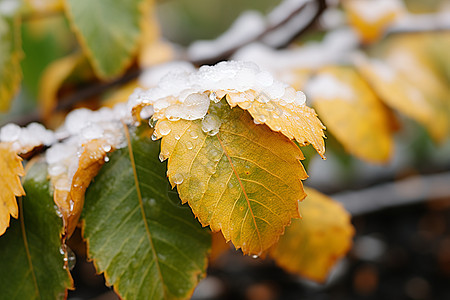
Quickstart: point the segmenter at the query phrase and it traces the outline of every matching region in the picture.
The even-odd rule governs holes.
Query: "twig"
[[[111,88],[125,84],[139,77],[142,72],[142,69],[134,69],[123,75],[123,76],[108,82],[102,82],[98,84],[89,86],[87,88],[81,89],[77,92],[66,97],[62,99],[56,107],[55,111],[59,112],[69,110],[78,103],[90,98],[98,95],[110,89]],[[42,122],[42,115],[38,112],[35,111],[30,113],[14,117],[1,120],[0,127],[8,123],[14,123],[20,126],[25,126],[32,122]]]
[[[400,181],[383,184],[357,191],[339,193],[330,196],[334,199],[342,203],[346,209],[350,212],[352,216],[356,216],[374,212],[393,207],[406,205],[438,199],[450,198],[450,172],[438,173],[438,174],[414,176]]]
[[[260,34],[255,37],[249,39],[238,45],[220,52],[215,56],[210,58],[198,59],[191,61],[194,64],[199,66],[202,65],[207,64],[211,65],[230,58],[235,52],[245,46],[258,41],[263,41],[265,37],[286,25],[291,19],[298,15],[304,10],[307,5],[312,5],[316,4],[317,8],[316,12],[309,22],[305,25],[301,27],[286,41],[279,45],[273,46],[278,49],[283,48],[287,46],[294,40],[314,26],[314,25],[326,8],[326,0],[317,0],[313,2],[306,2],[300,6],[292,12],[284,19],[275,24],[270,25]]]

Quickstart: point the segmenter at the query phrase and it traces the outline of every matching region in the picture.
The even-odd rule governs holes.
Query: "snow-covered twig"
[[[285,0],[269,14],[267,18],[258,20],[255,15],[248,15],[238,19],[239,23],[246,21],[252,22],[248,28],[241,26],[236,30],[236,26],[232,26],[230,30],[216,40],[210,41],[202,41],[192,45],[189,54],[189,58],[195,65],[214,64],[220,61],[228,59],[238,50],[245,46],[258,41],[265,43],[274,48],[282,48],[287,46],[295,39],[313,26],[326,8],[326,0]],[[265,27],[261,26],[257,29],[253,30],[255,25],[266,23]],[[245,31],[252,27],[252,32]]]

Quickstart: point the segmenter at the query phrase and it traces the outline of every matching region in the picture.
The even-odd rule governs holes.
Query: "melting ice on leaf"
[[[220,63],[214,66],[203,66],[196,72],[179,71],[165,76],[156,87],[145,92],[139,92],[130,97],[129,107],[133,109],[135,117],[139,117],[142,108],[152,104],[154,111],[153,120],[157,120],[153,138],[162,138],[160,160],[168,159],[168,176],[172,186],[176,186],[183,203],[187,202],[204,226],[210,226],[213,231],[221,230],[226,240],[231,241],[246,254],[259,255],[275,243],[293,218],[299,218],[297,205],[305,196],[301,180],[306,179],[307,175],[300,162],[303,157],[302,151],[289,139],[296,139],[301,145],[312,144],[322,157],[324,153],[323,126],[312,109],[306,107],[304,94],[273,78],[268,72],[262,71],[253,63],[231,61]]]

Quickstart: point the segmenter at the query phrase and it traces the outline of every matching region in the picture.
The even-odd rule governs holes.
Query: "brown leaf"
[[[72,180],[70,191],[62,190],[55,188],[54,195],[54,200],[58,207],[64,220],[65,234],[68,238],[72,234],[76,227],[84,204],[84,200],[85,192],[91,181],[97,174],[105,162],[106,152],[104,149],[105,141],[97,139],[96,140],[92,140],[83,145],[83,151],[79,159],[78,168]],[[53,181],[58,180],[52,178]]]
[[[0,221],[0,236],[4,233],[9,225],[10,219],[10,215],[16,219],[18,216],[18,208],[16,200],[16,196],[22,196],[26,194],[22,186],[19,175],[24,177],[25,173],[21,162],[22,160],[15,151],[11,150],[11,145],[8,143],[0,143]]]

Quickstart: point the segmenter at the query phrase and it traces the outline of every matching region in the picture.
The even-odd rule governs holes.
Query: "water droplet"
[[[209,98],[211,101],[215,101],[216,99],[216,93],[215,92],[211,92],[209,96]]]
[[[54,205],[54,207],[55,211],[59,218],[62,218],[63,216],[57,205]]]
[[[108,156],[105,156],[104,160],[105,162],[109,162],[109,160],[110,160]]]
[[[180,136],[179,135],[175,135],[174,139],[175,137],[175,140],[179,140],[180,138]]]
[[[192,142],[188,141],[187,140],[186,145],[187,149],[191,150],[191,148],[192,150],[194,146]]]
[[[175,121],[173,122],[180,120],[180,117],[174,116],[169,116],[166,118],[170,121]]]
[[[181,184],[183,181],[184,180],[183,175],[182,175],[178,173],[176,173],[173,177],[173,182],[176,184]]]
[[[276,131],[280,131],[281,130],[281,126],[280,126],[277,124],[273,126],[273,130]]]
[[[165,158],[163,154],[161,152],[159,155],[159,159],[162,163],[165,159]]]
[[[149,121],[149,126],[152,128],[154,128],[157,122],[157,120],[152,117]]]
[[[214,115],[209,114],[204,117],[202,121],[202,128],[203,132],[207,133],[210,135],[214,135],[218,133],[219,132],[220,124],[221,126],[220,121],[218,117]]]
[[[171,131],[171,124],[167,121],[161,121],[161,122],[158,126],[159,133],[163,136],[168,135]]]
[[[193,131],[189,133],[191,138],[193,139],[197,139],[198,138],[198,134],[195,132]]]
[[[111,145],[107,144],[104,144],[102,147],[105,152],[110,152],[112,148]]]
[[[260,257],[257,255],[252,255],[253,260],[254,259],[258,259]]]
[[[212,174],[216,173],[216,168],[214,163],[210,162],[206,165],[206,166],[208,173]]]
[[[64,257],[63,259],[64,263],[63,268],[66,269],[72,270],[75,266],[76,262],[76,257],[74,253],[67,245],[63,245],[60,249],[60,253],[65,256]]]
[[[211,130],[207,133],[209,134],[207,135],[214,136],[218,133],[219,133],[219,128],[215,128]]]
[[[158,138],[155,132],[154,132],[151,137],[152,140],[155,141],[158,139]]]

